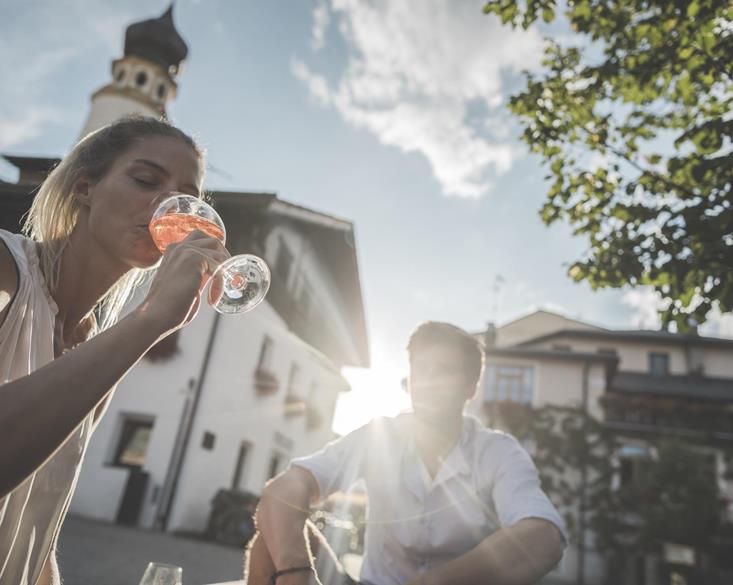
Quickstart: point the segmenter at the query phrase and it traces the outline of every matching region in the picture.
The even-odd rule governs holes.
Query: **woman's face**
[[[193,149],[180,139],[161,136],[153,136],[141,139],[118,158],[106,174],[98,182],[80,186],[88,192],[83,199],[88,216],[88,229],[95,242],[109,255],[129,268],[140,268],[152,266],[160,259],[160,253],[150,237],[148,225],[157,205],[173,190],[198,197],[201,189],[202,175],[199,158]]]

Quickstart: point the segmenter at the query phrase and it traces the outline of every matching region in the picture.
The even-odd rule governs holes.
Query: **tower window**
[[[148,78],[147,73],[143,71],[144,72],[139,72],[136,77],[136,82],[137,86],[142,87],[146,85]]]
[[[157,89],[157,96],[160,100],[164,99],[166,93],[166,89],[165,84],[160,84]]]
[[[116,75],[116,80],[118,84],[122,84],[124,82],[126,75],[126,73],[124,69],[119,69]]]

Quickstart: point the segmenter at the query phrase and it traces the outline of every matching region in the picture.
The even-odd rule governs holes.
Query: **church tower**
[[[124,57],[113,61],[111,69],[112,81],[92,94],[90,112],[82,132],[82,136],[128,114],[135,113],[160,117],[166,116],[166,104],[175,97],[177,88],[176,78],[188,53],[188,47],[173,24],[173,4],[159,17],[131,24],[125,34]]]

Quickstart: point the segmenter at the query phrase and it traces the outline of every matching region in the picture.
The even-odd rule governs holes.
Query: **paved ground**
[[[181,566],[183,570],[183,585],[200,585],[238,580],[242,575],[243,551],[233,548],[201,541],[95,521],[70,515],[66,518],[59,540],[59,563],[64,585],[137,585],[149,561],[155,561]],[[342,560],[350,574],[357,575],[362,557],[350,555]],[[558,585],[552,581],[542,580],[543,585]]]
[[[241,579],[243,553],[239,549],[183,538],[84,519],[69,515],[64,523],[59,542],[59,563],[64,585],[137,585],[148,562],[155,561],[182,566],[184,585],[197,585]]]

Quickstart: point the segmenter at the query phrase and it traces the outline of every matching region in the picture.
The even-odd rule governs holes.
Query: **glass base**
[[[212,277],[209,289],[209,302],[214,309],[223,314],[234,314],[247,312],[256,307],[265,297],[270,286],[271,278],[269,267],[262,259],[253,255],[245,254],[231,257],[219,267]]]

